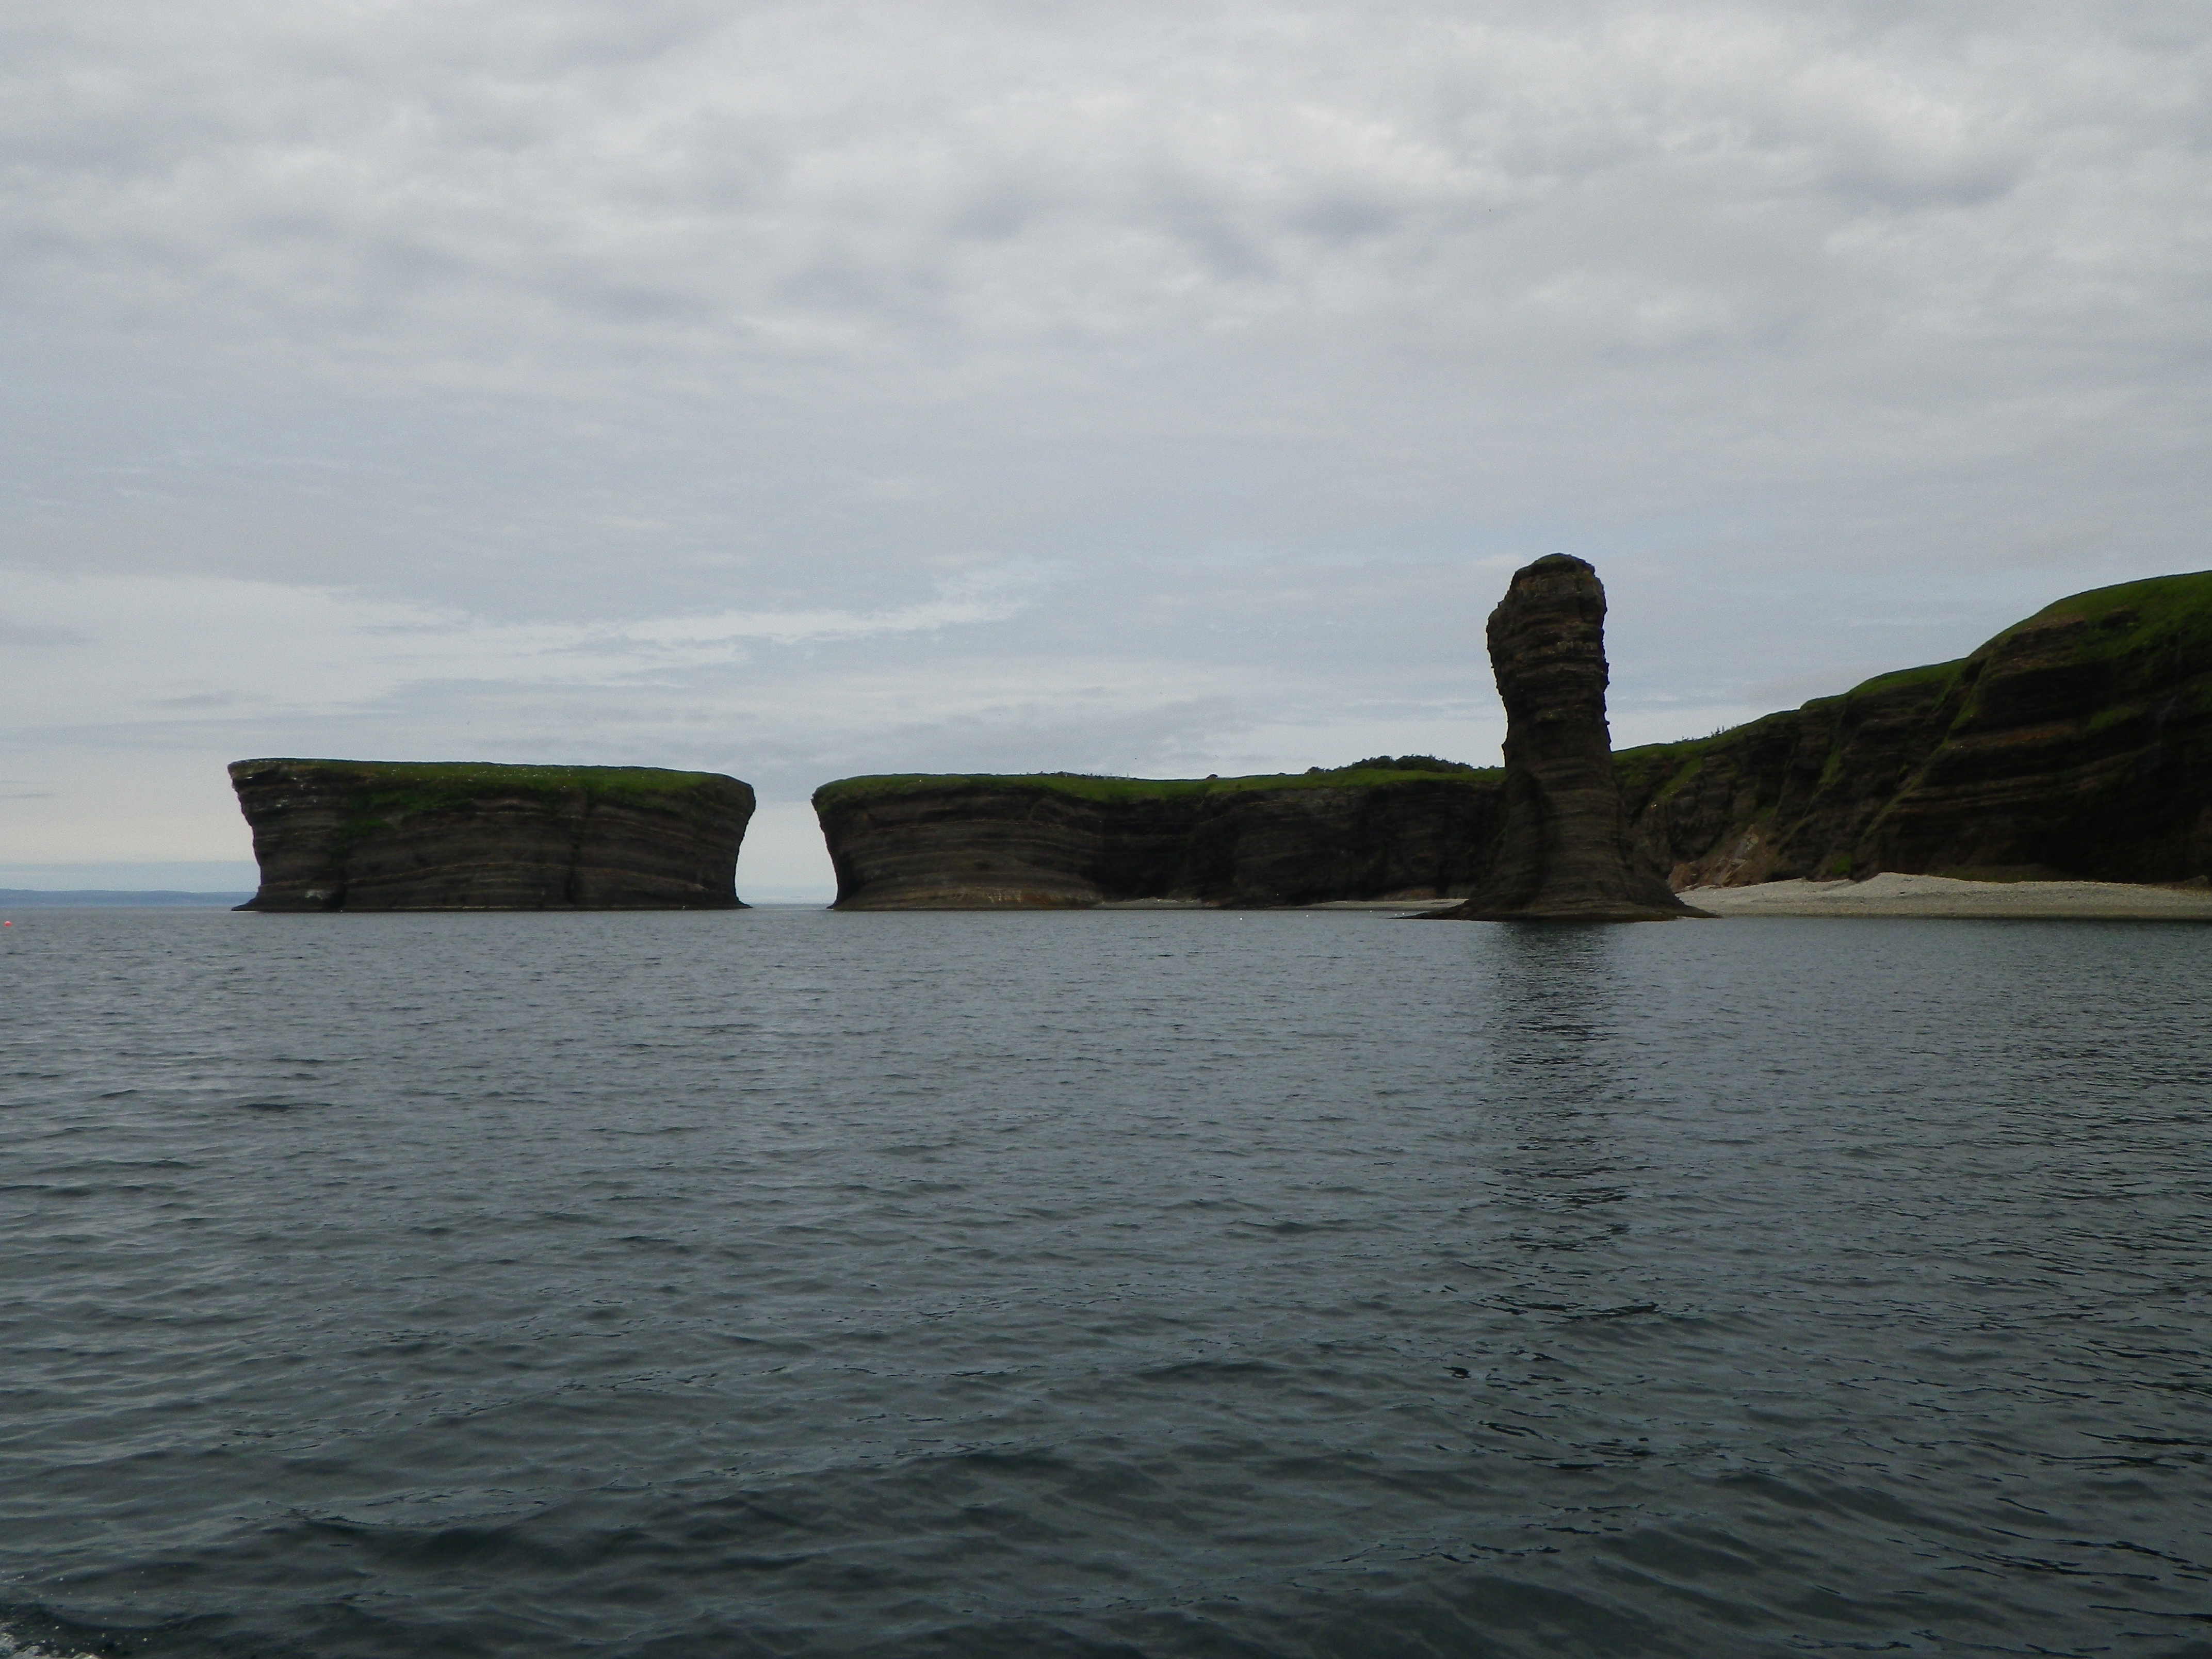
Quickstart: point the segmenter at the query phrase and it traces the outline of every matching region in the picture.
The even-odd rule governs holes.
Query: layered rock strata
[[[2161,884],[2212,878],[2212,572],[2104,587],[2060,600],[1957,661],[1893,673],[1702,741],[1624,750],[1615,760],[1638,847],[1680,887],[1866,876],[1882,872],[1988,878],[2057,878]]]
[[[1583,562],[1561,557],[1532,565],[1492,618],[1493,663],[1509,711],[1518,782],[1498,772],[1399,775],[1386,767],[1280,778],[1158,781],[1049,776],[856,778],[825,787],[815,798],[847,908],[1071,906],[1158,898],[1249,905],[1468,896],[1462,915],[1684,915],[1669,889],[1893,873],[2156,883],[2212,882],[2212,572],[2126,584],[2062,599],[1959,661],[1900,672],[1704,740],[1607,753],[1602,589]]]
[[[1450,896],[1470,890],[1497,823],[1498,775],[1463,769],[1413,773],[1358,769],[1283,777],[1161,781],[1060,775],[861,777],[824,786],[813,799],[837,875],[839,909],[1072,908],[1153,899],[1223,906],[1285,906],[1347,900]]]
[[[228,773],[252,832],[261,874],[259,891],[242,909],[266,911],[554,910],[743,908],[734,893],[734,866],[755,799],[747,784],[718,775],[648,769],[260,759],[233,763]]]
[[[1507,714],[1503,820],[1482,878],[1464,904],[1437,914],[1437,919],[1601,921],[1669,920],[1705,915],[1676,898],[1661,870],[1632,841],[1613,761],[1606,708],[1608,671],[1604,652],[1605,591],[1589,563],[1566,555],[1551,555],[1519,570],[1487,621],[1487,642],[1498,690]]]

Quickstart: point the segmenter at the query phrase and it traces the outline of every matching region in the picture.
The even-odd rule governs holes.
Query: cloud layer
[[[1162,4],[384,3],[32,3],[0,39],[0,341],[7,400],[0,641],[9,700],[0,857],[234,857],[217,762],[253,751],[470,753],[714,763],[787,802],[841,770],[988,765],[1212,771],[1496,742],[1480,622],[1514,564],[1558,547],[1595,558],[1615,594],[1616,718],[1625,737],[1664,737],[1968,646],[2050,597],[2096,582],[2204,564],[2212,25],[2194,4]],[[160,799],[102,793],[125,752],[161,778]]]

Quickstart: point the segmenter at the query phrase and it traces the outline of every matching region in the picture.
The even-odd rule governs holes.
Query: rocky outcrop
[[[1675,897],[1660,869],[1632,842],[1613,761],[1605,704],[1608,672],[1603,648],[1605,592],[1590,564],[1569,556],[1552,554],[1519,570],[1488,620],[1486,641],[1507,718],[1503,822],[1482,878],[1465,904],[1437,914],[1439,919],[1601,921],[1668,920],[1703,915]]]
[[[243,909],[270,911],[743,908],[734,892],[734,865],[755,799],[747,784],[718,775],[649,769],[260,759],[233,763],[228,773],[253,836],[261,887]]]
[[[2124,584],[2063,599],[1957,661],[1878,677],[1841,696],[1821,699],[1701,741],[1626,750],[1615,758],[1636,841],[1644,855],[1668,869],[1674,886],[1728,885],[1801,878],[1863,878],[1881,872],[1994,878],[2053,878],[2164,884],[2212,878],[2212,572]]]
[[[1498,819],[1499,775],[1462,769],[1406,772],[1364,767],[1291,776],[1194,781],[1120,780],[1066,775],[859,777],[824,786],[813,799],[837,876],[839,909],[1068,908],[1155,899],[1232,906],[1283,906],[1343,900],[1450,896],[1470,890]]]
[[[1510,724],[1506,773],[1405,771],[1408,760],[1278,778],[1159,781],[1061,776],[864,778],[825,786],[815,797],[846,909],[1073,906],[1160,898],[1229,905],[1299,904],[1334,900],[1468,896],[1459,916],[1639,918],[1686,915],[1670,888],[1894,873],[2164,883],[2212,879],[2212,573],[2126,584],[2063,599],[1959,661],[1901,672],[1707,739],[1607,753],[1602,590],[1588,564],[1558,556],[1522,571],[1491,621],[1493,663]]]

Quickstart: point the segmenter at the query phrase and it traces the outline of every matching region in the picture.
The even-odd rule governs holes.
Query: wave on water
[[[1722,1659],[1813,1650],[2209,1657],[2212,1583],[2212,1270],[2203,1249],[2212,963],[2199,932],[2106,924],[1778,921],[1631,929],[1407,928],[1363,914],[832,915],[797,910],[662,916],[251,917],[197,912],[51,912],[0,950],[0,1351],[9,1361],[0,1466],[0,1659]]]
[[[121,1650],[118,1645],[104,1644],[100,1651],[80,1646],[70,1638],[47,1634],[34,1634],[27,1626],[0,1622],[0,1659],[112,1659],[112,1655]]]

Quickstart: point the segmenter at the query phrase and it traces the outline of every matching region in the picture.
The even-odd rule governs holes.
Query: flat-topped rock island
[[[838,909],[1069,908],[1154,900],[1236,907],[1297,905],[1340,901],[1456,896],[1471,890],[1501,802],[1501,775],[1416,757],[1377,758],[1328,772],[1198,780],[1115,779],[1077,775],[873,776],[842,780],[817,789],[813,800],[838,879]]]
[[[729,909],[744,908],[735,894],[735,863],[755,802],[749,785],[723,775],[638,767],[549,766],[272,758],[236,762],[228,770],[252,834],[260,889],[242,909],[271,912],[355,911]]]

